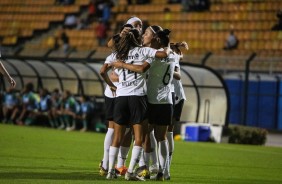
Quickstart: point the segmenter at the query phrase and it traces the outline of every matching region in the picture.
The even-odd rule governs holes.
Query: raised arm
[[[110,68],[111,70],[111,66],[109,64],[105,64],[101,67],[100,72],[100,74],[104,80],[109,86],[110,88],[113,92],[116,91],[116,87],[110,79],[108,75],[108,72]]]
[[[174,79],[179,80],[181,79],[181,74],[179,68],[180,67],[175,67],[174,71],[173,76]]]
[[[16,82],[15,81],[10,75],[3,64],[2,63],[0,60],[0,70],[1,74],[5,76],[13,89],[16,85]]]
[[[143,73],[147,71],[150,68],[150,64],[147,62],[145,62],[141,65],[128,64],[123,62],[124,61],[119,61],[115,62],[111,63],[113,64],[110,64],[116,68],[122,68],[135,72],[139,73]]]

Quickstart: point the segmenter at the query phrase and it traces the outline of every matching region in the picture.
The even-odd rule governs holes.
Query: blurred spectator
[[[273,26],[272,29],[274,31],[281,31],[282,29],[282,10],[279,10],[276,15],[278,19],[278,23]]]
[[[95,28],[96,37],[98,40],[99,47],[100,46],[105,46],[106,42],[107,34],[107,27],[105,23],[101,20],[100,19],[98,24]]]
[[[191,11],[205,11],[210,9],[210,0],[182,0],[181,2],[182,6],[182,10],[186,12]]]
[[[59,89],[57,89],[57,88],[53,90],[51,97],[52,103],[51,114],[53,121],[55,125],[58,129],[64,129],[65,127],[62,115],[63,105],[63,103]]]
[[[239,43],[239,41],[235,35],[233,30],[231,30],[229,35],[226,40],[224,48],[224,50],[232,50],[237,48]]]
[[[32,122],[34,115],[34,110],[35,112],[38,108],[39,97],[34,93],[34,87],[32,83],[27,83],[23,91],[22,97],[21,106],[19,107],[14,111],[12,119],[13,119],[16,117],[18,117],[16,121],[17,124],[21,125],[26,124],[24,125],[28,125],[32,124]]]
[[[83,128],[79,131],[84,132],[88,130],[88,128],[89,124],[93,116],[93,112],[94,108],[93,104],[90,102],[89,97],[88,97],[84,95],[80,97],[80,104],[81,102],[80,108],[80,112],[78,118],[81,119],[83,126]]]
[[[107,2],[103,3],[102,17],[102,21],[105,22],[109,22],[111,15],[111,7],[114,5],[110,2]]]
[[[55,127],[55,124],[52,118],[51,114],[52,106],[52,102],[50,94],[49,96],[49,91],[46,89],[41,89],[39,90],[40,100],[38,110],[39,111],[35,112],[36,120],[39,122],[43,122],[47,120],[49,125],[52,127]]]
[[[95,2],[96,6],[95,4],[96,8],[96,15],[98,19],[101,18],[102,18],[103,14],[104,4],[103,0],[96,0],[96,4]]]
[[[13,123],[11,119],[13,111],[15,110],[18,105],[19,101],[18,96],[17,97],[16,93],[13,88],[8,88],[5,94],[4,93],[3,102],[3,108],[2,106],[3,114],[3,122],[6,123]]]
[[[180,0],[168,0],[168,4],[180,3],[182,1]],[[186,1],[187,1],[188,0],[186,0]]]
[[[167,8],[164,8],[165,17],[165,21],[170,21],[171,19],[171,13],[170,9],[166,7]],[[144,28],[143,30],[145,30]]]
[[[73,96],[69,90],[65,90],[63,96],[64,106],[63,115],[64,119],[63,119],[66,124],[66,129],[67,131],[71,131],[76,129],[76,122],[77,114],[78,114],[80,110],[80,106]]]
[[[88,5],[88,13],[86,21],[86,24],[89,24],[95,19],[96,15],[96,11],[97,7],[96,4],[96,0],[90,0],[89,4]]]
[[[77,17],[73,14],[69,15],[65,18],[64,24],[64,28],[67,28],[71,29],[76,27],[77,21]]]
[[[64,29],[62,29],[59,31],[59,34],[58,43],[59,41],[58,45],[62,45],[62,48],[65,54],[66,53],[68,52],[70,47],[69,44],[69,38]]]
[[[76,29],[79,30],[86,28],[87,24],[86,26],[86,21],[84,19],[78,18],[77,20]]]
[[[136,4],[148,4],[149,2],[149,0],[136,0]]]
[[[69,5],[74,4],[75,0],[56,0],[55,3],[55,4],[64,5]]]

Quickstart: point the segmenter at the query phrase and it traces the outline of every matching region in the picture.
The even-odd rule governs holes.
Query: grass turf
[[[125,183],[124,179],[119,179],[112,181],[105,180],[105,178],[98,175],[98,165],[102,157],[103,151],[103,141],[105,134],[90,132],[86,133],[76,132],[67,132],[47,128],[6,125],[0,124],[0,183],[104,183]],[[204,143],[191,143],[180,141],[175,142],[175,151],[173,157],[171,171],[172,180],[165,182],[176,183],[201,183],[205,184],[212,183],[226,183],[230,184],[245,183],[251,184],[282,183],[282,148],[258,146],[251,146],[224,144]],[[157,183],[154,181],[147,181],[147,183]]]

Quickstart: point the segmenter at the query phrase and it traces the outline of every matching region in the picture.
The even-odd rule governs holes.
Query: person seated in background
[[[6,123],[13,123],[11,119],[13,112],[19,104],[19,100],[17,94],[16,96],[15,90],[11,87],[7,89],[6,93],[4,93],[3,102],[2,113],[3,111],[3,122]]]
[[[85,95],[82,95],[80,98],[80,112],[77,118],[81,120],[84,127],[79,131],[84,132],[88,130],[88,126],[93,116],[94,106],[89,99],[89,97]]]
[[[281,31],[282,29],[282,9],[278,11],[276,15],[278,19],[278,23],[273,26],[272,29],[274,31]]]
[[[225,45],[223,49],[226,50],[230,50],[237,49],[239,42],[238,38],[236,37],[233,30],[231,30],[229,35],[226,40]]]
[[[65,18],[64,24],[64,28],[66,28],[71,29],[76,27],[77,23],[77,17],[73,14],[69,15]]]
[[[18,117],[16,121],[17,124],[20,125],[31,125],[34,117],[34,112],[38,110],[38,106],[39,98],[34,92],[34,85],[31,83],[27,83],[25,86],[25,87],[22,94],[21,104],[18,108],[17,107],[13,113],[12,118],[12,120]]]
[[[52,119],[51,113],[52,103],[51,96],[49,95],[49,91],[45,88],[39,90],[40,100],[38,110],[35,114],[36,120],[39,120],[39,122],[46,121],[47,118],[49,124],[51,127],[55,127],[55,124]]]
[[[64,107],[62,113],[64,122],[66,123],[66,130],[68,131],[72,131],[76,129],[76,122],[77,114],[78,114],[80,110],[80,106],[78,102],[75,99],[69,90],[65,90],[63,96]]]
[[[53,90],[51,97],[52,102],[51,115],[52,118],[56,128],[60,129],[64,129],[65,128],[63,119],[62,115],[63,103],[61,95],[59,89],[58,90],[57,88]]]

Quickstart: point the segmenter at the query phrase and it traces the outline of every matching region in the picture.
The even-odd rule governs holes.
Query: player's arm
[[[174,79],[179,80],[181,79],[181,74],[179,68],[180,67],[175,67],[174,71],[173,76]]]
[[[2,63],[0,60],[0,70],[1,74],[5,76],[10,84],[12,88],[13,86],[13,89],[16,85],[16,82],[15,81],[10,75],[3,64]]]
[[[112,91],[115,91],[116,89],[116,87],[110,79],[108,75],[108,71],[112,68],[111,67],[109,64],[105,64],[101,67],[100,72],[100,74],[104,80],[109,86]]]
[[[113,62],[112,65],[113,66],[117,68],[122,68],[138,73],[143,73],[147,71],[150,67],[150,64],[149,63],[145,61],[142,65],[137,65],[125,63],[122,61],[116,61],[118,62]]]
[[[165,46],[164,51],[157,51],[155,55],[156,58],[165,58],[169,56],[167,55],[169,55],[171,51],[170,47],[166,47]]]

